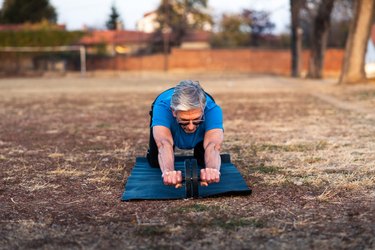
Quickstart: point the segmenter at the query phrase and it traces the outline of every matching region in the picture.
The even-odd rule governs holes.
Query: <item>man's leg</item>
[[[205,167],[205,151],[203,145],[203,141],[200,141],[194,148],[194,158],[198,159],[197,160],[198,165],[202,167],[202,168]]]

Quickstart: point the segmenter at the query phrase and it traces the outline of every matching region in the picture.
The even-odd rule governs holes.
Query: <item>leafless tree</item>
[[[308,74],[308,78],[322,78],[322,74],[324,61],[324,56],[326,48],[330,23],[330,18],[334,4],[335,0],[324,0],[320,2],[317,13],[314,19],[312,40],[311,44]]]
[[[303,4],[305,0],[290,0],[291,12],[291,42],[292,70],[291,75],[294,77],[300,77],[301,65],[302,43],[302,29],[300,26],[300,11]]]

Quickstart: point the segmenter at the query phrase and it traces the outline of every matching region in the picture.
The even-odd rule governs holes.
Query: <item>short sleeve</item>
[[[171,129],[171,121],[173,120],[173,116],[171,111],[169,105],[166,104],[162,102],[156,102],[153,108],[153,114],[151,127],[156,126],[164,126],[170,129]]]
[[[214,107],[206,111],[205,114],[206,131],[214,129],[223,129],[224,131],[223,124],[223,115],[222,110],[219,105],[215,105]]]

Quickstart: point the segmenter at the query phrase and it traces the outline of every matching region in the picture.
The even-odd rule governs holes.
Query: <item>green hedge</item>
[[[84,32],[78,31],[73,31],[51,30],[24,30],[20,31],[0,31],[0,46],[3,47],[10,46],[14,47],[31,46],[61,46],[68,45],[77,44],[80,39],[84,34]]]

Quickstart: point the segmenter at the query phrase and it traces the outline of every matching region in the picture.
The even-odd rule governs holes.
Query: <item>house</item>
[[[149,33],[140,31],[118,30],[95,30],[90,32],[80,40],[79,45],[85,45],[88,54],[119,55],[133,55],[137,54],[141,51],[149,50],[153,37],[153,33]],[[190,31],[184,37],[181,44],[181,48],[186,49],[205,49],[210,48],[210,39],[211,33],[204,31]]]
[[[136,25],[137,26],[137,30],[143,32],[148,33],[152,33],[156,31],[159,27],[160,26],[158,22],[156,22],[157,15],[155,10],[151,12],[145,13],[142,19],[139,20]]]
[[[136,25],[137,26],[137,30],[140,31],[148,33],[152,33],[156,31],[160,26],[158,22],[156,21],[157,17],[157,13],[156,11],[152,11],[144,14],[143,18],[138,21]],[[206,32],[211,32],[213,28],[211,23],[207,22],[203,24],[203,26],[202,30]],[[194,19],[193,15],[189,14],[187,16],[187,20],[189,24],[193,24],[194,23]]]
[[[152,38],[152,34],[139,31],[119,30],[95,30],[90,32],[80,40],[79,45],[85,45],[87,50],[87,54],[96,54],[100,53],[108,55],[125,54],[129,55],[136,54],[142,50],[147,50]]]
[[[202,30],[196,30],[188,32],[183,39],[180,47],[184,49],[206,49],[210,48],[210,41],[212,26],[210,23],[205,23]],[[156,21],[157,17],[157,12],[152,10],[151,12],[145,13],[142,19],[137,22],[137,30],[148,34],[153,33],[159,28],[159,23]],[[188,22],[193,23],[193,15],[187,15]],[[171,37],[173,37],[173,33],[172,35]]]
[[[185,36],[183,39],[180,47],[183,49],[208,49],[211,47],[210,44],[211,32],[203,31],[189,31]]]

